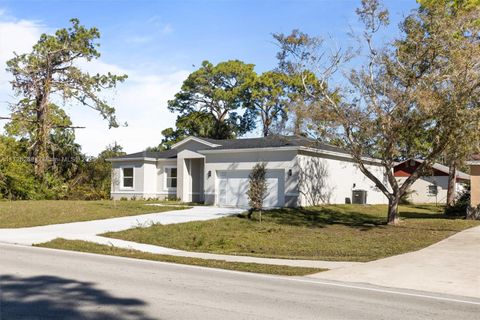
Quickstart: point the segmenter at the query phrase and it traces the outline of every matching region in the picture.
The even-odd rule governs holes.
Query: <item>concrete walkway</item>
[[[456,234],[433,245],[418,251],[378,260],[347,268],[328,271],[310,276],[320,279],[365,283],[398,288],[411,289],[480,298],[480,227],[475,227]]]
[[[80,222],[26,228],[6,229],[0,229],[0,242],[16,244],[31,245],[37,243],[47,242],[57,238],[88,241],[100,244],[106,244],[121,248],[137,250],[150,253],[189,257],[237,262],[244,262],[266,264],[332,269],[350,267],[362,263],[354,262],[341,262],[309,260],[278,259],[242,256],[238,256],[191,252],[151,245],[97,236],[100,234],[112,231],[121,231],[141,226],[147,227],[154,223],[166,224],[181,223],[193,221],[205,221],[243,212],[244,209],[197,206],[189,209],[109,219]]]
[[[0,229],[0,242],[29,245],[36,243],[46,242],[59,237],[69,239],[82,239],[86,237],[112,231],[120,231],[141,226],[147,227],[155,223],[164,224],[168,224],[181,223],[193,221],[202,221],[220,218],[226,216],[243,212],[245,210],[233,208],[224,208],[201,206],[197,206],[183,210],[176,210],[165,212],[122,217],[109,219],[98,220],[50,225],[34,227],[9,229]]]

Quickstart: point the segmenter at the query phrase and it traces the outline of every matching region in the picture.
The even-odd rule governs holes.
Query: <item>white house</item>
[[[174,145],[171,150],[160,152],[141,152],[110,159],[113,165],[111,194],[113,199],[128,198],[176,198],[186,202],[203,202],[210,205],[244,207],[248,206],[247,190],[248,186],[248,176],[255,164],[265,161],[267,168],[268,193],[264,203],[266,207],[303,206],[325,203],[337,203],[364,202],[370,204],[387,204],[387,200],[371,181],[363,175],[352,160],[350,155],[341,149],[330,145],[320,144],[307,138],[295,136],[272,136],[274,137],[227,140],[218,140],[203,138],[189,137]],[[377,159],[365,159],[369,167],[382,181],[387,181],[384,172]]]
[[[447,198],[449,167],[436,163],[432,167],[427,169],[428,174],[425,174],[417,179],[410,188],[409,199],[412,203],[446,203]],[[410,159],[397,164],[394,169],[394,173],[395,177],[399,183],[402,183],[409,177],[422,161],[418,159]],[[470,181],[470,176],[464,172],[457,171],[457,194],[464,190],[464,185]]]

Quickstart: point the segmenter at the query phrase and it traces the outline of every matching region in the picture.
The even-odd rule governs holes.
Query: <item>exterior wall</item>
[[[114,199],[119,199],[123,197],[127,198],[138,197],[143,197],[144,184],[143,173],[143,161],[125,161],[123,162],[112,162],[112,174],[111,197]],[[122,188],[122,168],[126,167],[133,167],[134,171],[134,188]]]
[[[177,188],[176,192],[177,198],[184,202],[203,202],[203,180],[204,182],[203,168],[204,156],[196,152],[189,150],[183,150],[177,154]],[[193,140],[186,144],[199,144]],[[202,145],[203,148],[206,147]]]
[[[386,204],[388,201],[381,191],[377,189],[373,182],[366,177],[358,168],[356,164],[350,159],[330,156],[320,156],[313,153],[301,152],[297,157],[295,171],[293,176],[298,177],[299,185],[298,191],[299,195],[299,205],[304,206],[313,205],[320,200],[324,203],[338,204],[342,204],[346,203],[346,197],[352,199],[352,190],[367,190],[367,204]],[[373,173],[383,181],[387,181],[384,173],[384,169],[380,166],[372,164],[367,166]],[[323,181],[322,188],[319,188],[320,181]]]
[[[190,159],[190,163],[191,187],[191,200],[194,202],[203,202],[204,200],[204,159],[200,159]]]
[[[171,167],[176,167],[177,163],[176,159],[170,159],[166,160],[158,160],[156,167],[156,172],[154,176],[156,179],[156,194],[159,199],[176,198],[176,189],[168,189],[166,184],[167,178],[166,168]]]
[[[311,173],[307,165],[313,161],[314,166],[324,166],[327,170],[325,181],[325,187],[329,192],[329,198],[323,202],[334,203],[345,203],[345,198],[351,198],[353,183],[356,189],[362,189],[367,190],[367,203],[371,204],[382,203],[387,203],[387,200],[368,178],[364,176],[352,161],[348,159],[305,152],[298,154],[297,150],[265,151],[247,151],[243,150],[200,154],[194,151],[186,149],[178,153],[177,159],[164,159],[156,161],[131,161],[113,162],[112,197],[118,199],[122,197],[151,198],[163,199],[169,197],[177,197],[186,202],[193,201],[205,201],[205,203],[214,205],[218,203],[218,172],[230,170],[251,170],[258,162],[267,162],[267,170],[280,170],[285,176],[281,179],[283,186],[278,188],[284,195],[284,204],[291,207],[312,205],[308,195],[300,193],[299,184],[303,172]],[[130,166],[134,168],[134,188],[127,190],[120,188],[121,182],[121,167]],[[164,170],[168,167],[177,167],[177,188],[168,190],[166,186],[166,174]],[[191,141],[179,147],[197,148],[203,150],[205,145]],[[314,190],[318,185],[318,177],[313,176],[308,180],[310,184],[306,190]],[[379,176],[383,176],[383,168],[372,164],[372,168]],[[118,181],[114,181],[116,176]]]
[[[125,198],[129,199],[134,198],[152,198],[165,199],[171,197],[175,197],[175,190],[167,190],[165,184],[165,177],[164,166],[168,165],[172,166],[176,166],[176,159],[171,160],[157,161],[141,161],[143,160],[130,161],[112,162],[112,175],[111,198],[116,199]],[[122,188],[122,167],[134,167],[134,188]]]
[[[213,205],[218,203],[218,180],[218,171],[235,170],[250,170],[259,162],[267,162],[267,170],[283,170],[286,174],[293,166],[296,155],[296,151],[288,150],[284,151],[243,152],[234,152],[211,154],[209,153],[205,154],[205,167],[204,172],[205,182],[204,186],[205,194],[205,203]],[[285,176],[285,205],[296,205],[296,198],[299,196],[295,194],[293,200],[289,198],[289,190],[295,190],[296,181],[290,177]],[[210,177],[207,176],[210,171]]]
[[[448,184],[448,176],[422,176],[416,180],[410,188],[411,193],[408,198],[413,203],[446,203],[447,192]],[[430,195],[428,190],[430,185],[434,185],[433,184],[437,185],[438,192],[437,196]],[[406,177],[396,177],[397,181],[401,184],[408,178]]]
[[[411,193],[409,196],[409,200],[413,203],[446,203],[447,196],[448,182],[448,176],[441,175],[443,176],[423,176],[417,179],[410,188]],[[433,184],[438,186],[438,192],[437,196],[431,195],[429,193],[429,186]],[[457,182],[457,192],[463,191],[464,187],[462,183]],[[396,177],[397,181],[401,184],[408,178],[406,177]]]
[[[480,164],[475,164],[477,165],[472,165],[470,166],[471,184],[471,206],[474,207],[480,205]]]

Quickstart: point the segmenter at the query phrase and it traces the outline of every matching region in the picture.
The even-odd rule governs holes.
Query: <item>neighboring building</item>
[[[471,190],[471,206],[473,207],[477,207],[480,203],[480,154],[477,154],[472,156],[471,160],[466,163],[470,166],[471,186],[470,184]]]
[[[436,163],[432,167],[427,169],[430,175],[425,175],[418,178],[409,189],[409,200],[413,203],[446,203],[447,197],[449,167]],[[399,183],[403,183],[423,161],[416,159],[411,159],[397,164],[394,169],[394,175]],[[463,191],[465,185],[470,180],[470,176],[464,172],[457,171],[457,192]]]
[[[295,136],[273,136],[275,137],[225,140],[189,137],[174,145],[171,150],[160,152],[141,152],[110,159],[113,167],[111,196],[115,199],[125,198],[176,198],[186,202],[202,202],[213,205],[224,206],[247,207],[248,176],[254,165],[260,162],[267,162],[268,193],[264,203],[266,207],[303,206],[325,203],[346,203],[364,200],[369,204],[387,203],[386,197],[359,170],[347,152],[334,146],[317,143],[307,138]],[[384,170],[377,159],[365,159],[369,167],[380,180],[385,181]]]

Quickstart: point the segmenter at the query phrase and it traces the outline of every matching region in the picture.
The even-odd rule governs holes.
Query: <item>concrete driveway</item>
[[[456,234],[431,246],[418,251],[378,260],[350,267],[323,272],[312,276],[313,278],[372,284],[391,287],[420,290],[480,298],[480,227],[475,227]]]
[[[95,235],[111,231],[120,231],[140,226],[147,226],[154,223],[167,224],[180,223],[194,221],[202,221],[220,218],[226,216],[243,212],[243,209],[197,206],[189,209],[165,212],[131,216],[100,220],[51,225],[34,227],[9,229],[0,229],[0,242],[29,245],[45,242],[58,238],[73,239],[80,240],[87,239]]]

